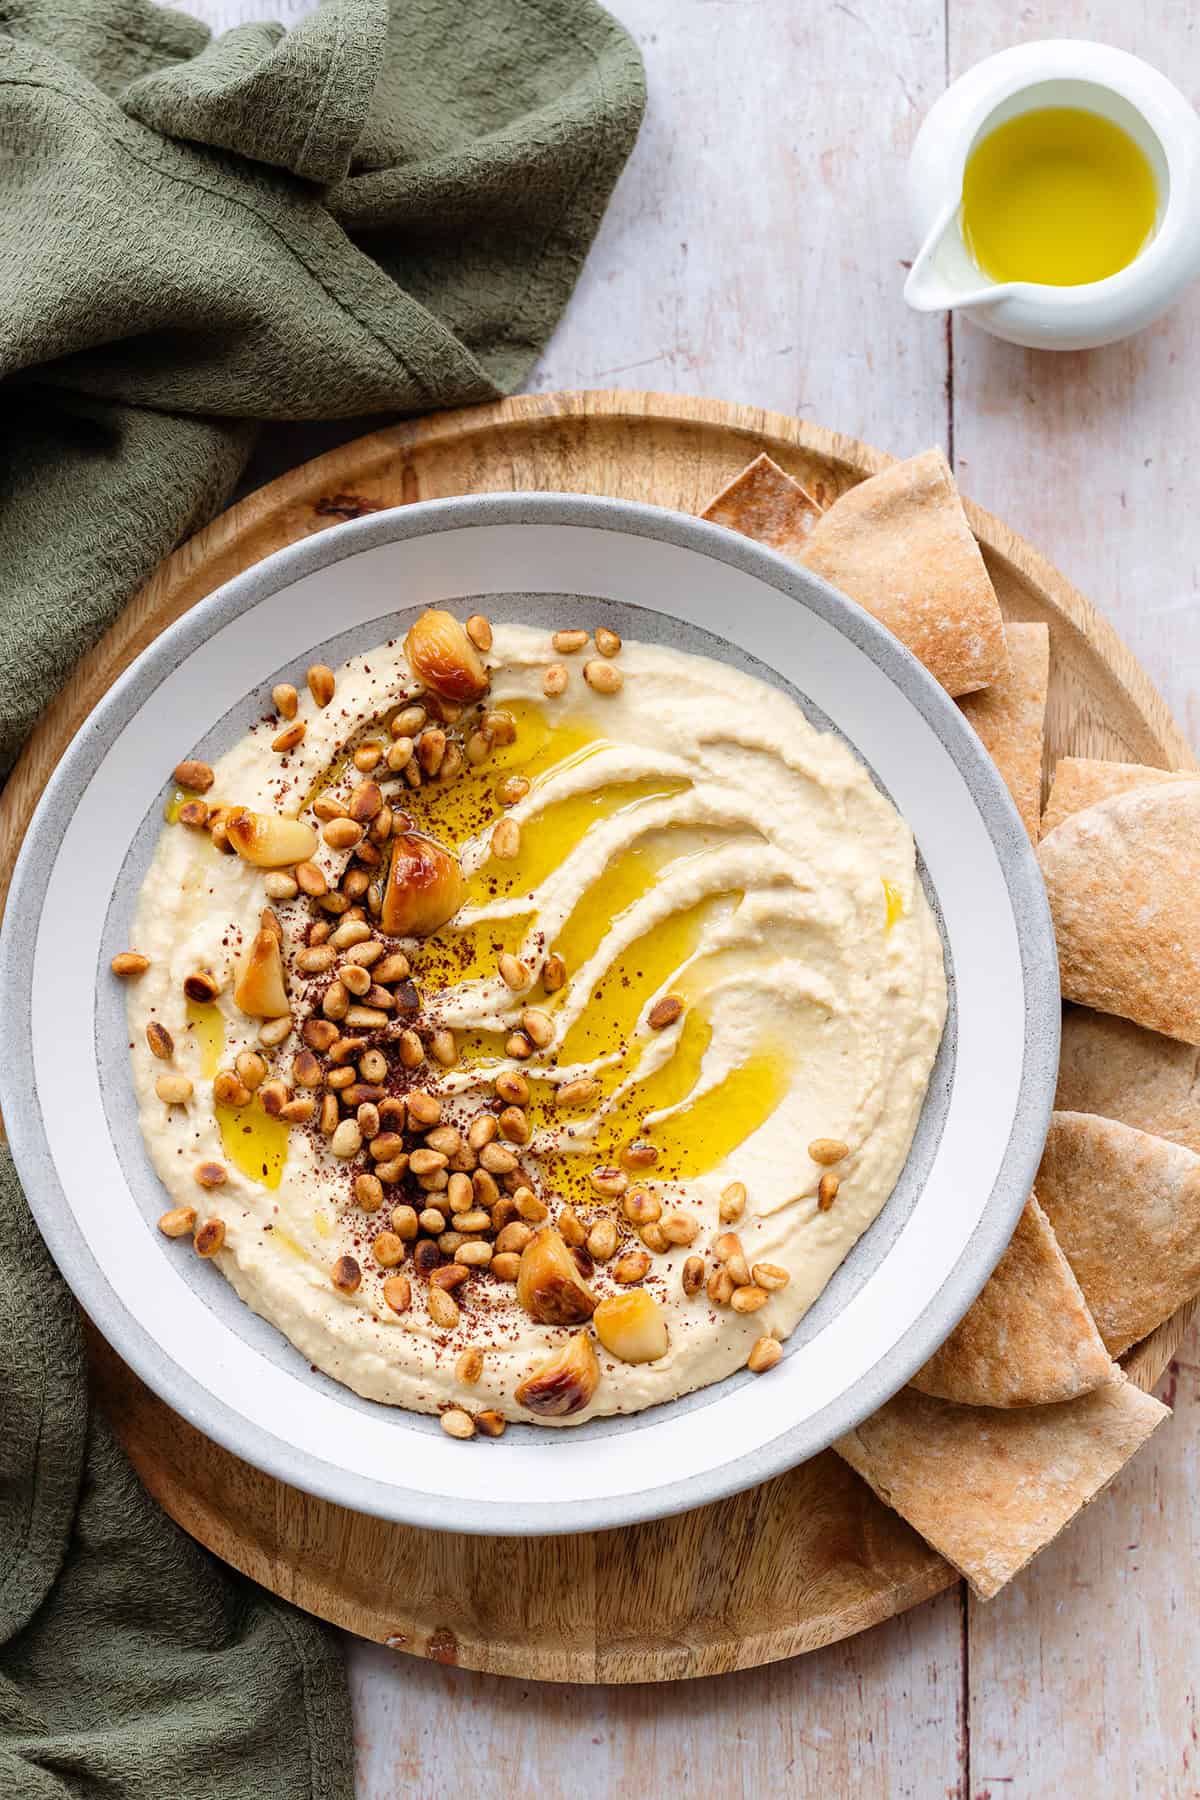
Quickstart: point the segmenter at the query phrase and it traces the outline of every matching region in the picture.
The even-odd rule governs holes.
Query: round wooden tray
[[[957,1579],[950,1568],[831,1452],[763,1486],[712,1507],[630,1530],[539,1540],[483,1538],[404,1529],[346,1511],[283,1486],[224,1452],[158,1401],[92,1333],[94,1382],[101,1403],[146,1486],[188,1532],[263,1585],[336,1624],[404,1651],[481,1670],[556,1681],[627,1682],[716,1674],[784,1657],[859,1631],[936,1593]],[[0,803],[0,871],[7,871],[43,783],[74,732],[122,668],[168,623],[213,589],[278,547],[371,509],[442,496],[489,490],[542,489],[617,495],[695,512],[760,449],[829,500],[889,460],[858,442],[777,414],[704,400],[607,391],[527,397],[400,425],[345,446],[289,474],[235,506],[171,557],[81,667],[39,725]],[[1195,767],[1188,745],[1144,673],[1111,629],[1053,568],[997,520],[971,506],[970,515],[1007,616],[1048,622],[1052,648],[1047,767],[1066,752],[1174,767]],[[1129,1372],[1146,1388],[1160,1375],[1191,1315],[1186,1307],[1135,1352]]]

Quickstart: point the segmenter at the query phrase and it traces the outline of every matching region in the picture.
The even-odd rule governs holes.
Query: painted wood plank
[[[743,1795],[855,1794],[859,1800],[922,1800],[959,1795],[958,1774],[965,1737],[961,1667],[957,1654],[962,1618],[959,1592],[952,1591],[875,1629],[811,1655],[740,1674],[698,1681],[620,1688],[532,1685],[412,1661],[364,1643],[351,1646],[349,1660],[357,1726],[359,1800],[462,1793],[474,1800],[505,1800],[532,1791],[543,1800],[657,1800],[687,1794],[705,1800]]]

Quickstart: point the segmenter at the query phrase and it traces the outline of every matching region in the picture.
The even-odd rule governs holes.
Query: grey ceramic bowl
[[[769,1477],[825,1448],[907,1382],[963,1315],[1004,1249],[1032,1183],[1052,1105],[1060,1004],[1052,933],[1036,859],[1003,784],[959,710],[904,648],[850,600],[768,550],[694,518],[606,499],[519,494],[429,502],[347,523],[278,553],[212,595],[159,637],[108,693],[69,748],[40,801],[16,870],[0,951],[8,1027],[0,1097],[25,1190],[56,1260],[91,1317],[130,1366],[171,1406],[231,1451],[286,1481],[347,1506],[417,1525],[505,1533],[542,1533],[614,1526],[704,1504]],[[143,1150],[133,1105],[122,999],[106,973],[109,957],[126,943],[133,903],[163,817],[164,774],[183,754],[218,755],[261,713],[272,685],[404,631],[421,606],[438,603],[551,625],[583,597],[594,622],[725,659],[789,690],[816,723],[847,738],[912,826],[943,935],[952,992],[950,1018],[909,1162],[893,1196],[794,1335],[769,1381],[742,1375],[650,1412],[557,1432],[514,1426],[500,1442],[451,1443],[432,1420],[363,1401],[320,1374],[240,1301],[213,1267],[170,1247],[153,1229],[163,1195]]]

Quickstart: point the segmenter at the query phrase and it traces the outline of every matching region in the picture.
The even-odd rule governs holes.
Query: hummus
[[[424,745],[415,713],[422,689],[398,641],[355,657],[294,709],[301,741],[277,750],[288,717],[260,718],[216,765],[197,817],[177,794],[139,897],[132,943],[150,965],[128,988],[133,1075],[145,1143],[184,1229],[213,1225],[220,1272],[315,1365],[361,1395],[396,1406],[534,1421],[516,1392],[530,1371],[586,1330],[599,1376],[560,1423],[640,1409],[705,1386],[744,1366],[762,1339],[785,1340],[889,1197],[909,1151],[943,1026],[947,994],[939,935],[916,873],[912,833],[845,743],[817,731],[785,694],[722,663],[641,642],[563,653],[542,630],[501,624],[485,656],[491,688],[480,705],[429,705]],[[379,786],[393,826],[437,839],[460,859],[464,904],[433,936],[375,941],[391,843],[336,847],[357,784]],[[591,1300],[639,1291],[655,1301],[647,1362],[612,1354],[598,1322],[544,1323],[521,1303],[512,1270],[542,1221],[560,1230]],[[309,820],[316,842],[298,893],[294,869],[265,874],[202,826],[222,806]],[[291,1023],[246,1016],[234,990],[268,906],[277,922]],[[439,1149],[398,1168],[394,1127],[412,1090],[436,1102]],[[467,1272],[435,1302],[428,1266],[454,1260]],[[354,984],[369,991],[328,1002],[328,989],[360,954]],[[192,1083],[185,1103],[159,1097],[164,1070]],[[351,1048],[312,1053],[313,1019]],[[187,999],[184,981],[211,976],[212,1000]],[[501,1229],[478,1225],[483,1216],[499,1195]]]

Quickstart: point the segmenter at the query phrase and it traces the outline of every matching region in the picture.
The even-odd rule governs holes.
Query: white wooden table
[[[651,87],[647,120],[567,315],[532,379],[534,389],[625,385],[720,396],[803,415],[904,455],[938,442],[950,453],[964,490],[1037,544],[1115,621],[1196,741],[1200,741],[1200,608],[1194,598],[1199,537],[1192,458],[1200,453],[1200,290],[1143,336],[1103,352],[1055,356],[1001,346],[965,325],[908,313],[899,297],[910,240],[901,194],[904,160],[922,115],[952,76],[1012,40],[1069,35],[1101,38],[1150,58],[1200,100],[1199,24],[1177,0],[784,0],[610,0],[643,49]],[[360,1800],[456,1795],[489,1800],[535,1790],[541,1800],[702,1800],[742,1794],[1026,1800],[1033,1796],[1200,1795],[1196,1673],[1200,1652],[1200,1567],[1196,1559],[1200,1362],[1180,1359],[1159,1389],[1177,1415],[1084,1519],[986,1607],[956,1591],[845,1644],[757,1672],[660,1688],[576,1689],[477,1677],[347,1640],[358,1726]],[[298,17],[307,0],[191,0],[217,26],[252,16]]]

